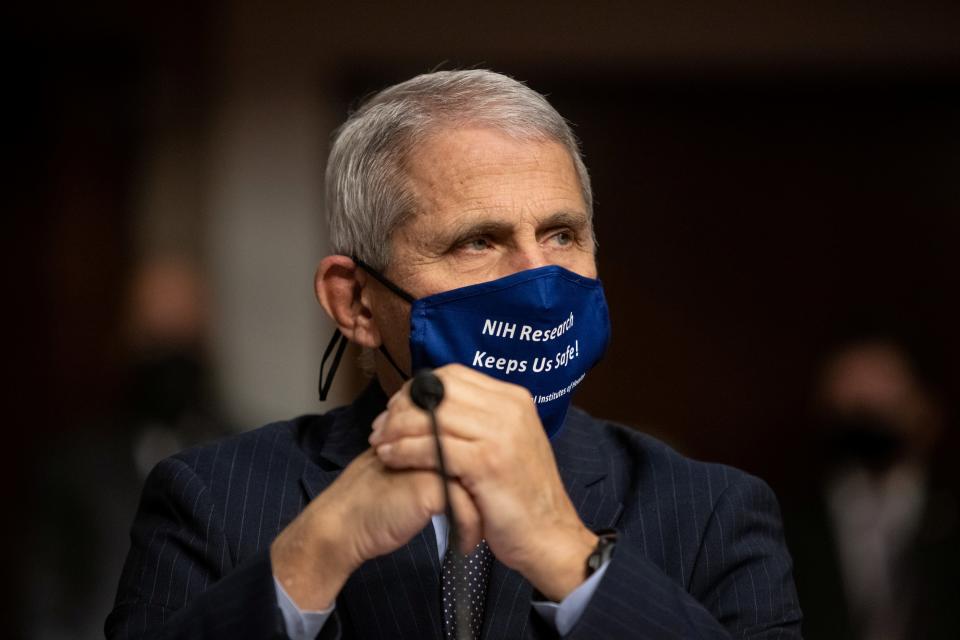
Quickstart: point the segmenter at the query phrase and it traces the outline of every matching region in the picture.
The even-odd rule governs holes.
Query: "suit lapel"
[[[558,467],[566,489],[581,519],[587,527],[593,530],[614,527],[623,509],[621,488],[617,486],[616,460],[600,449],[597,421],[579,409],[572,408],[563,429],[554,443],[554,451]]]
[[[496,560],[491,571],[486,597],[483,624],[481,636],[484,640],[493,640],[501,638],[522,638],[530,617],[532,588],[531,584],[518,573],[508,568]]]
[[[440,568],[432,523],[409,542],[393,553],[373,559],[365,563],[351,576],[338,598],[338,607],[345,607],[345,617],[354,630],[356,637],[392,639],[397,638],[441,638],[440,586],[439,581]]]
[[[566,490],[580,517],[587,527],[595,530],[614,526],[624,508],[610,468],[610,462],[599,448],[596,427],[591,417],[572,407],[562,430],[552,441],[556,462]],[[486,599],[485,618],[482,635],[485,640],[524,637],[531,613],[532,585],[519,574],[497,561],[492,568]]]
[[[346,637],[377,638],[441,638],[440,592],[438,551],[432,524],[428,525],[406,545],[392,553],[366,562],[350,577],[337,599],[337,610],[345,627]],[[304,448],[311,462],[306,465],[300,482],[310,501],[336,479],[344,467],[367,448],[371,421],[385,408],[386,396],[375,381],[361,395],[352,405],[323,416],[332,421],[326,428],[319,425],[303,436]]]

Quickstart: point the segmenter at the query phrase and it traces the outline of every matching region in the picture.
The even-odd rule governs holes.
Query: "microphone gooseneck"
[[[444,512],[448,522],[448,552],[453,552],[455,570],[454,583],[465,585],[466,571],[463,557],[459,548],[460,538],[449,492],[448,479],[435,409],[444,398],[444,388],[441,380],[430,369],[422,369],[414,375],[410,388],[410,396],[413,403],[427,413],[430,418],[434,440],[439,472],[443,489],[444,503]],[[458,588],[455,600],[455,612],[457,639],[462,640],[470,640],[470,621],[468,609],[464,601],[466,594],[464,588]]]

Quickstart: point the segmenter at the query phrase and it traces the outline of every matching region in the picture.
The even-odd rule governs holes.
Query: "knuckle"
[[[477,461],[485,471],[486,473],[495,474],[499,471],[502,463],[502,457],[500,453],[500,448],[487,445],[481,445],[478,449],[476,457]]]
[[[417,494],[421,502],[421,506],[432,513],[439,512],[443,507],[443,495],[440,490],[440,486],[434,474],[420,473],[415,475],[414,490]]]
[[[450,363],[434,369],[434,374],[438,376],[442,381],[446,379],[446,377],[452,374],[456,369],[459,365],[456,363]]]
[[[398,405],[399,399],[406,389],[402,387],[401,390],[394,394],[390,397],[387,403],[387,408],[392,410]]]
[[[451,363],[437,369],[436,372],[443,382],[448,383],[453,383],[457,381],[462,381],[477,373],[476,371],[460,363]]]
[[[518,401],[524,404],[528,404],[532,403],[532,397],[530,391],[524,387],[516,384],[511,383],[510,388],[512,396]]]
[[[376,451],[378,458],[387,464],[392,461],[394,457],[396,449],[396,443],[390,443],[379,446]]]
[[[408,411],[392,411],[383,428],[385,435],[398,436],[404,435],[410,431],[411,415]]]
[[[518,397],[514,402],[506,403],[501,410],[506,422],[510,424],[519,424],[528,413],[529,409]]]

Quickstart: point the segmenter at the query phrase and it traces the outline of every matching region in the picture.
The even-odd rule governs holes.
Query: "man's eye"
[[[574,241],[574,237],[572,233],[568,231],[560,231],[552,236],[552,240],[557,244],[563,246],[570,244]]]
[[[491,246],[488,240],[484,238],[474,238],[461,243],[461,248],[472,251],[483,251],[487,249]]]

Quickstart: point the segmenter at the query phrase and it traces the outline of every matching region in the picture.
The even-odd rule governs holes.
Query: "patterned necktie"
[[[457,636],[456,604],[458,593],[463,593],[461,601],[465,607],[470,627],[468,637],[475,639],[479,638],[483,617],[487,584],[493,560],[493,556],[485,541],[481,541],[468,556],[462,556],[457,549],[447,548],[442,567],[442,600],[444,623],[444,637],[448,640],[455,640]]]

